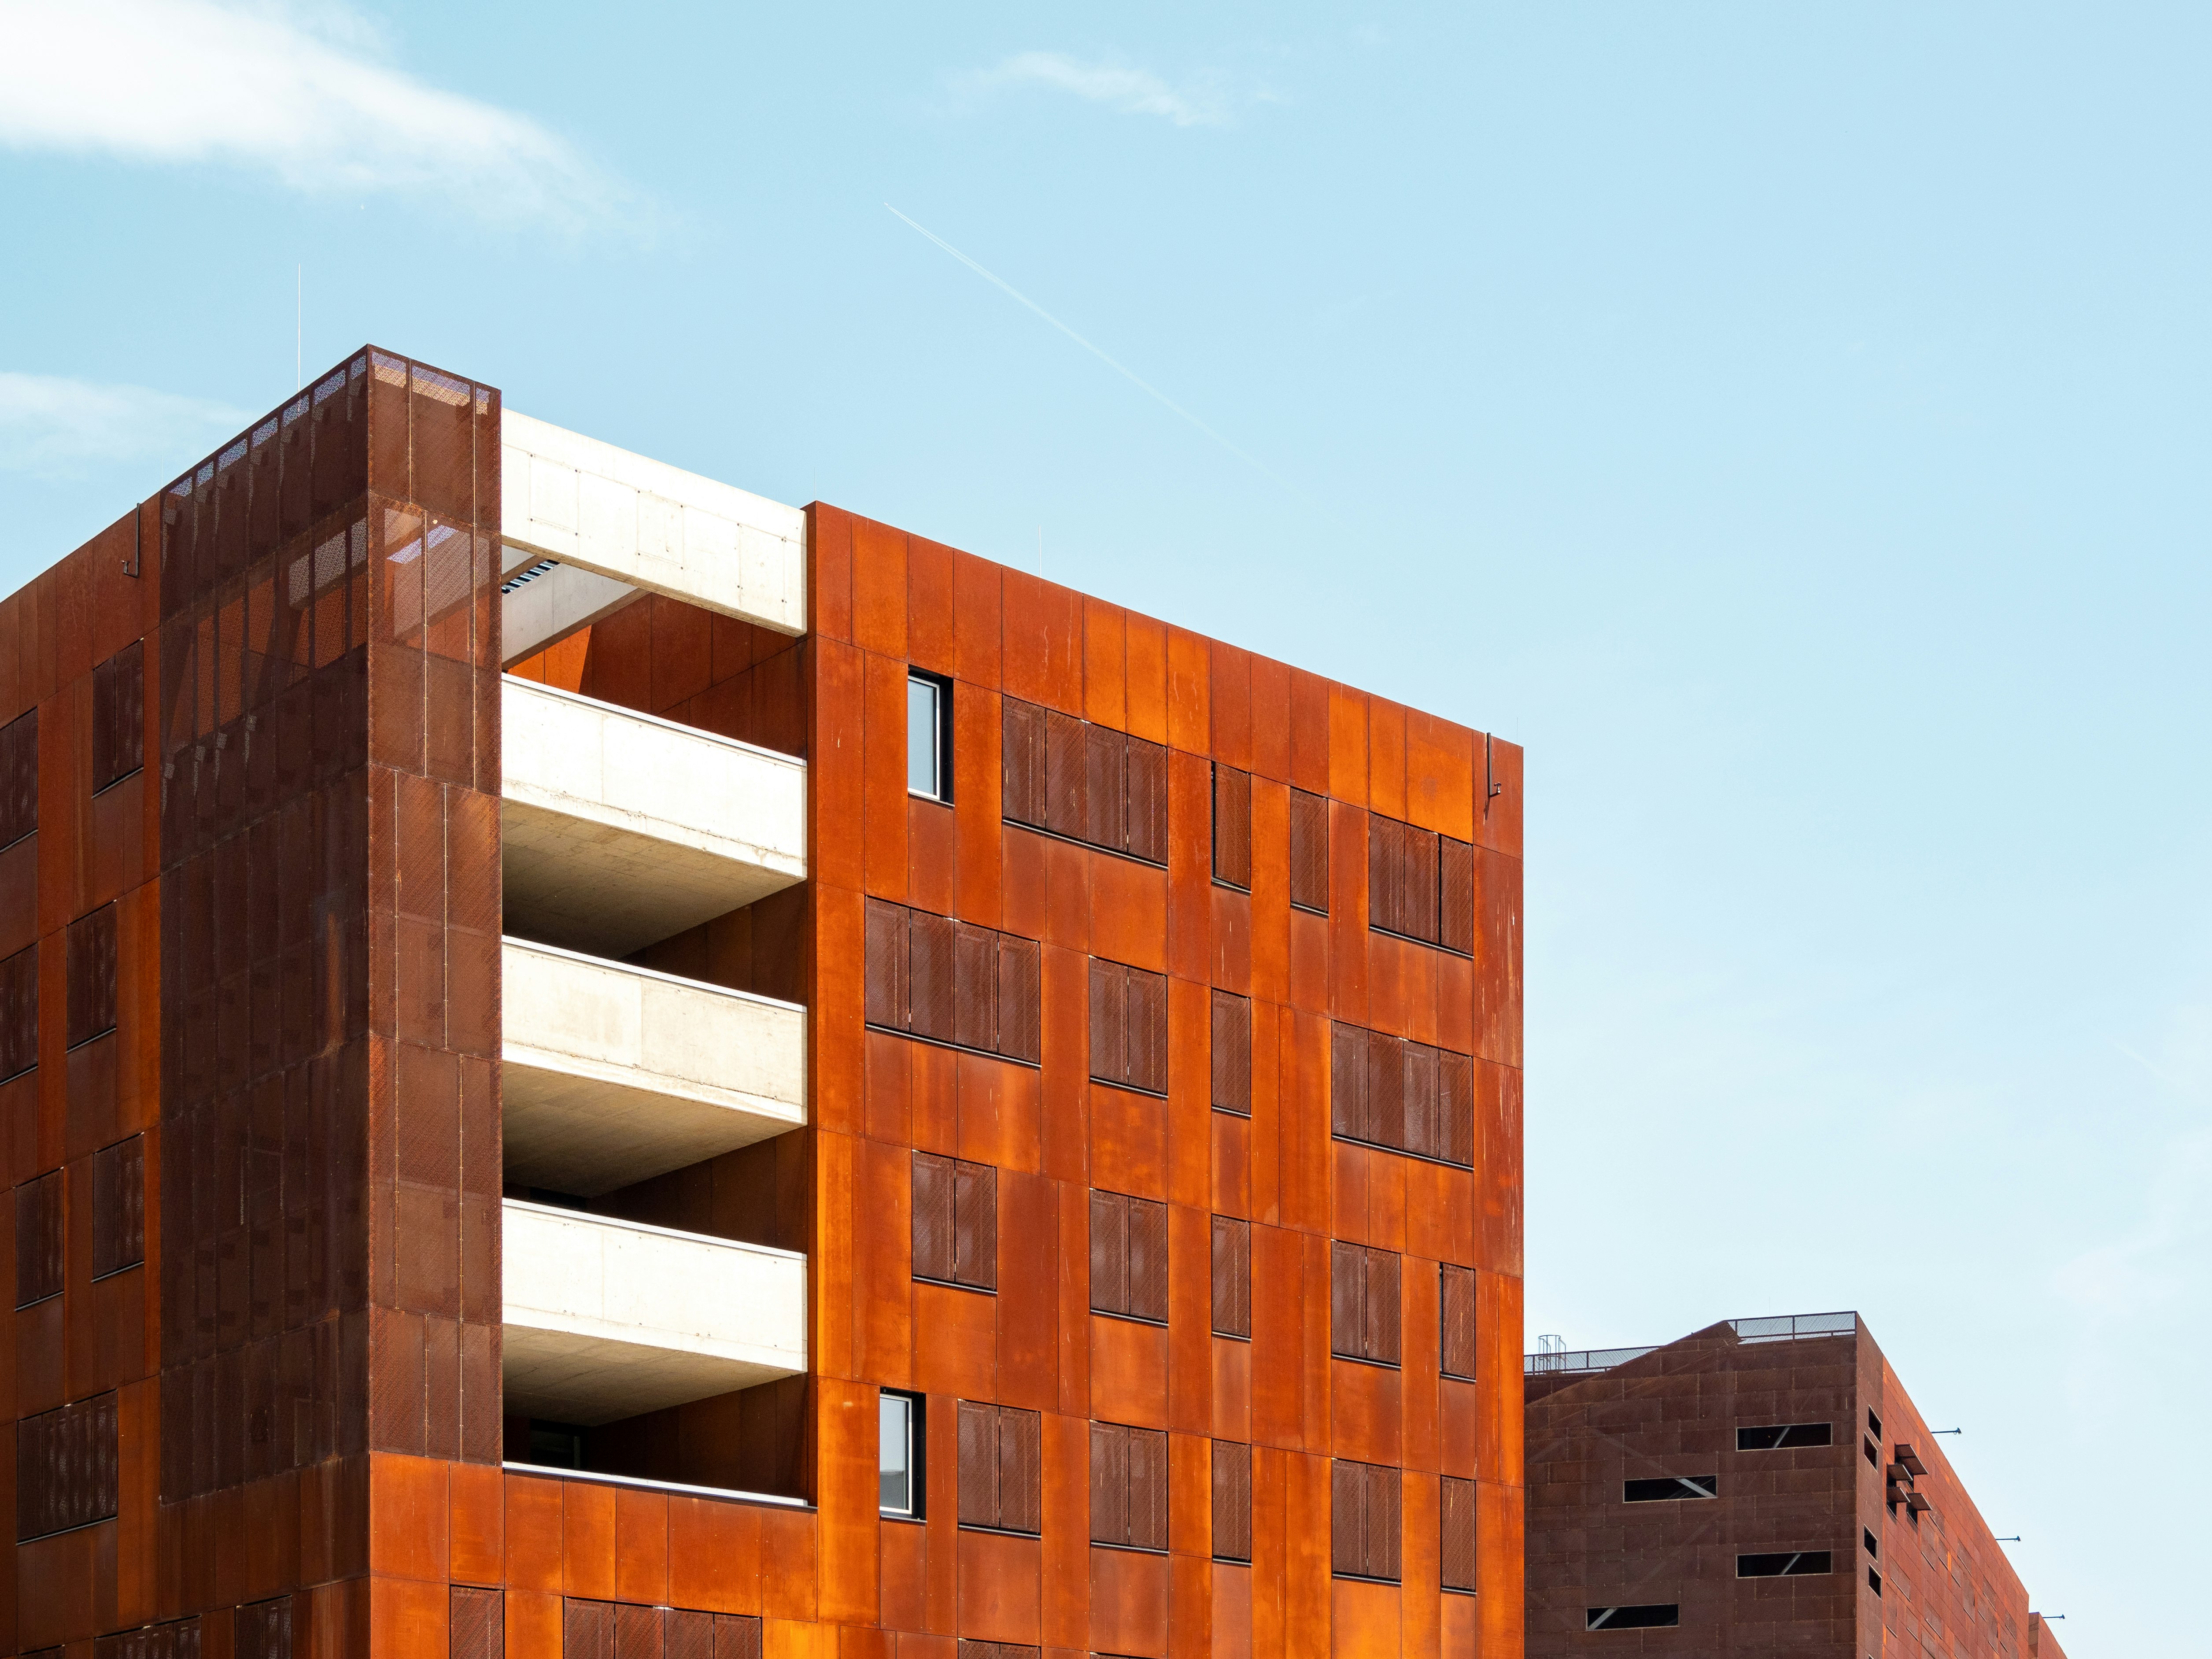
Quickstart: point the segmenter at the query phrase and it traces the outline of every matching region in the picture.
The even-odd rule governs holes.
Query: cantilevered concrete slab
[[[510,666],[644,597],[644,590],[577,567],[540,557],[528,550],[508,544],[502,548],[501,589],[503,665]]]
[[[503,950],[503,1102],[506,1179],[517,1184],[592,1196],[799,1127],[805,1119],[805,1011],[793,1005],[510,939]]]
[[[794,635],[805,631],[804,513],[782,504],[514,412],[502,413],[503,541],[533,554]]]
[[[805,765],[799,760],[511,678],[502,690],[504,895],[507,932],[606,957],[623,956],[798,882],[805,878]]]
[[[799,1255],[514,1200],[505,1202],[503,1365],[507,1413],[595,1425],[801,1373],[806,1369],[805,1258]]]

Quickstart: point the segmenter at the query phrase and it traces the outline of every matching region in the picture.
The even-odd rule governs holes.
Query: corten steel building
[[[1802,1656],[1806,1659],[2063,1659],[2063,1653],[1887,1360],[1854,1312],[1725,1321],[1661,1347],[1535,1352],[1526,1357],[1528,1653],[1550,1659],[1618,1654]]]
[[[794,509],[503,410],[495,389],[365,349],[0,605],[0,1110],[10,1170],[12,1571],[0,1577],[10,1650],[123,1659],[568,1655],[578,1659],[1002,1659],[1516,1656],[1522,1649],[1520,753],[1513,745],[821,504]]]

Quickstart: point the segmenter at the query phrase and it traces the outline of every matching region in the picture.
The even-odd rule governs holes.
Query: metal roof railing
[[[1858,1317],[1853,1310],[1814,1314],[1731,1319],[1726,1322],[1741,1343],[1791,1340],[1856,1333]],[[1549,1348],[1524,1355],[1524,1375],[1592,1374],[1605,1371],[1657,1351],[1661,1344],[1595,1350],[1569,1350]]]

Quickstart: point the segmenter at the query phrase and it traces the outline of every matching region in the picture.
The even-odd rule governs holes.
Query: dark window
[[[63,1173],[55,1171],[15,1187],[15,1306],[25,1307],[59,1294],[64,1287]]]
[[[1090,968],[1090,1074],[1093,1080],[1159,1095],[1167,1092],[1167,990],[1165,975],[1094,957]]]
[[[1212,1329],[1215,1334],[1249,1339],[1250,1334],[1250,1280],[1249,1223],[1242,1219],[1216,1215],[1212,1218]]]
[[[871,1026],[1035,1066],[1041,1058],[1041,952],[1036,941],[871,898],[866,905],[865,1013]]]
[[[1397,1253],[1339,1242],[1331,1243],[1331,1303],[1332,1353],[1335,1356],[1395,1366],[1400,1363],[1401,1258]]]
[[[1440,1577],[1442,1589],[1472,1593],[1476,1590],[1476,1490],[1474,1481],[1446,1476],[1441,1481],[1439,1520]]]
[[[1827,1575],[1832,1570],[1830,1552],[1786,1552],[1741,1554],[1737,1557],[1737,1575],[1741,1578]]]
[[[1091,1539],[1093,1543],[1159,1552],[1168,1548],[1168,1449],[1165,1431],[1094,1422],[1090,1426]]]
[[[1470,1380],[1476,1377],[1476,1277],[1473,1270],[1445,1263],[1440,1268],[1440,1369],[1443,1375]]]
[[[1878,1468],[1881,1465],[1878,1449],[1873,1440],[1863,1440],[1863,1451],[1866,1460],[1871,1465]]]
[[[92,1231],[93,1278],[97,1279],[140,1265],[143,1260],[143,1137],[136,1135],[94,1153],[92,1164],[93,1223]]]
[[[38,824],[38,717],[35,707],[0,728],[0,847],[9,846],[36,830]]]
[[[926,1489],[925,1398],[921,1395],[886,1389],[879,1393],[879,1507],[883,1515],[909,1519],[923,1519]]]
[[[95,793],[141,769],[143,763],[143,641],[137,641],[95,667],[94,673],[93,787]]]
[[[1252,1038],[1251,1002],[1249,999],[1216,988],[1212,993],[1211,1049],[1212,1103],[1214,1109],[1249,1117],[1251,1110]]]
[[[1217,883],[1249,891],[1251,884],[1250,774],[1217,763],[1213,767],[1212,877]]]
[[[1252,1558],[1252,1498],[1251,1447],[1245,1443],[1215,1440],[1211,1443],[1212,1522],[1212,1553],[1214,1559],[1249,1563]]]
[[[952,800],[952,687],[950,679],[919,670],[908,670],[908,787],[912,793],[947,803]]]
[[[117,1002],[117,907],[112,902],[70,924],[66,935],[67,1045],[72,1048],[115,1029]]]
[[[1869,1587],[1878,1597],[1882,1594],[1882,1580],[1877,1570],[1870,1566],[1868,1570],[1868,1580]]]
[[[1009,697],[1002,700],[1002,815],[1006,820],[1158,865],[1165,864],[1167,847],[1167,751],[1165,746]]]
[[[1717,1474],[1628,1480],[1624,1482],[1623,1502],[1636,1503],[1711,1498],[1717,1496]]]
[[[1592,1631],[1671,1627],[1680,1625],[1679,1604],[1642,1604],[1606,1607],[1588,1607],[1586,1613],[1586,1629]]]
[[[0,1081],[33,1068],[38,1064],[39,990],[38,947],[35,943],[0,961]]]
[[[116,1395],[113,1392],[22,1419],[17,1425],[16,1508],[19,1543],[113,1517],[117,1511],[118,1424]]]
[[[1864,1547],[1870,1557],[1879,1558],[1878,1540],[1869,1528],[1863,1528],[1863,1540]]]
[[[289,1659],[293,1651],[291,1598],[287,1595],[238,1607],[234,1626],[233,1650],[234,1659]],[[501,1599],[498,1591],[453,1587],[451,1606],[454,1615],[450,1650],[454,1659],[481,1655],[491,1659],[500,1651],[496,1644],[487,1650],[481,1637],[471,1642],[477,1628],[466,1618],[474,1609],[463,1598],[471,1596],[487,1599],[493,1616],[497,1617]]]
[[[1369,822],[1370,927],[1467,955],[1473,952],[1475,901],[1475,857],[1473,845],[1401,821],[1370,814]]]
[[[1881,1437],[1881,1420],[1873,1410],[1869,1409],[1868,1414],[1869,1432],[1877,1443]]]
[[[1332,1027],[1330,1095],[1334,1137],[1372,1145],[1463,1167],[1473,1166],[1474,1069],[1472,1057],[1352,1025],[1335,1022]]]
[[[1168,1317],[1168,1219],[1165,1204],[1093,1189],[1090,1203],[1090,1291],[1091,1311],[1164,1324]]]
[[[995,1291],[997,1281],[996,1170],[993,1166],[916,1152],[912,1158],[912,1276],[975,1290]]]
[[[1396,1468],[1335,1459],[1332,1463],[1332,1571],[1334,1576],[1398,1582],[1401,1577],[1401,1473]]]
[[[963,1401],[958,1404],[957,1439],[958,1519],[960,1526],[1036,1534],[1041,1529],[1041,1417],[1037,1412]]]
[[[580,1469],[585,1468],[586,1431],[579,1425],[541,1419],[532,1419],[528,1425],[526,1461],[535,1466]]]
[[[1329,804],[1326,798],[1293,788],[1290,793],[1289,842],[1291,902],[1293,907],[1326,915],[1328,908],[1329,865]]]
[[[1832,1444],[1832,1424],[1824,1423],[1777,1425],[1738,1428],[1737,1449],[1741,1451],[1823,1447]]]

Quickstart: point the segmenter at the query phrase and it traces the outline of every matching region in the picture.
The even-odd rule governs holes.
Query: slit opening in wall
[[[1832,1572],[1832,1553],[1826,1551],[1799,1551],[1740,1554],[1737,1559],[1737,1575],[1739,1578],[1825,1576]]]
[[[1742,1451],[1828,1447],[1832,1443],[1832,1423],[1771,1425],[1738,1428],[1736,1450]]]
[[[1638,1604],[1587,1608],[1586,1629],[1591,1631],[1675,1627],[1680,1625],[1680,1604]]]
[[[1717,1498],[1717,1474],[1690,1476],[1671,1476],[1625,1480],[1623,1502],[1631,1503],[1710,1499]]]

